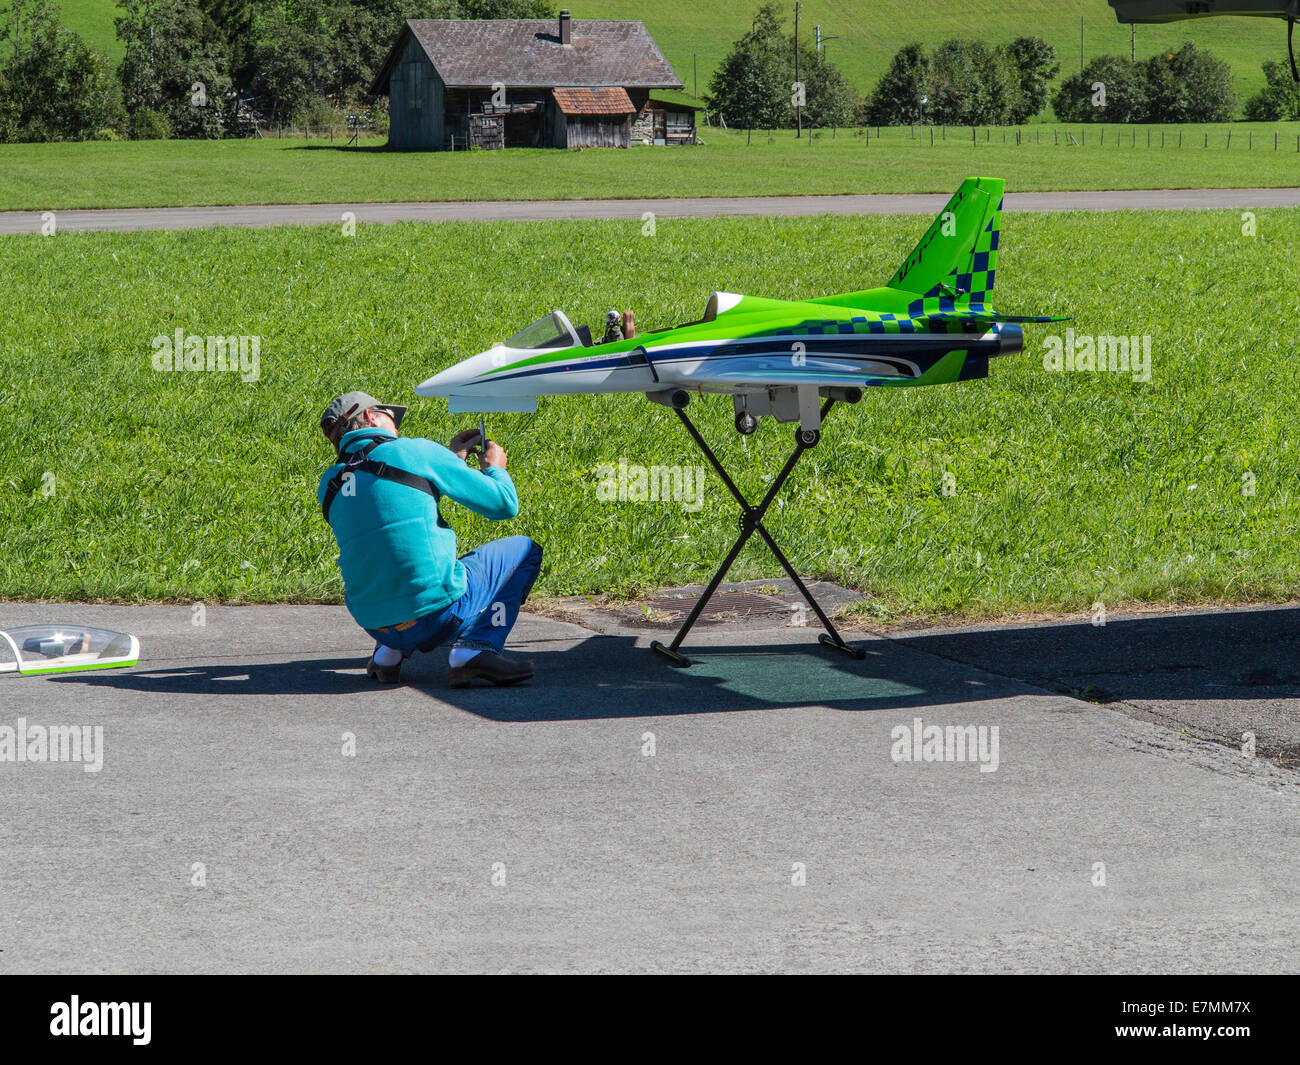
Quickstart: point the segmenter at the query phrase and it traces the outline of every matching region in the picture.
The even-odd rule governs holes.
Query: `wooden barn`
[[[694,109],[653,99],[654,92],[683,87],[640,20],[574,20],[563,10],[557,20],[408,20],[371,86],[372,93],[390,97],[389,147],[407,149],[444,149],[520,147],[629,147],[636,129],[638,141],[652,138],[654,143],[694,143]]]

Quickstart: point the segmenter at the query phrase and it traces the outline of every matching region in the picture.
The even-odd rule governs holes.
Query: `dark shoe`
[[[375,661],[373,652],[371,658],[367,664],[366,671],[368,677],[381,683],[394,684],[400,682],[401,662],[393,666],[380,666]]]
[[[495,685],[506,685],[518,683],[530,679],[534,673],[533,668],[528,664],[506,658],[494,652],[483,650],[463,666],[449,668],[448,678],[450,686],[454,688],[468,687],[474,679],[484,679]]]

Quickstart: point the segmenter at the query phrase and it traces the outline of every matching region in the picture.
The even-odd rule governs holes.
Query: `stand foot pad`
[[[857,660],[863,660],[866,656],[865,650],[853,647],[840,640],[836,640],[826,633],[820,633],[818,639],[820,644],[837,650]]]
[[[658,641],[651,641],[650,648],[654,651],[662,655],[670,660],[674,666],[681,668],[687,668],[692,664],[690,660],[683,655]]]

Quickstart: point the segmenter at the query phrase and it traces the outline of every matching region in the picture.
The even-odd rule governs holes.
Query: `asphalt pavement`
[[[603,219],[641,219],[646,211],[664,219],[692,217],[909,214],[934,215],[946,205],[951,194],[873,194],[851,195],[443,202],[157,207],[53,211],[56,232],[173,230],[215,226],[262,227],[286,225],[339,225],[348,212],[360,223],[386,224],[403,221],[537,221]],[[1300,188],[1247,188],[1239,189],[1122,190],[1007,193],[1005,209],[1016,212],[1178,209],[1247,209],[1300,206]],[[42,233],[48,221],[44,211],[0,212],[0,234]]]
[[[0,681],[0,972],[242,972],[463,971],[1294,972],[1299,965],[1300,774],[1290,767],[1300,680],[1289,665],[1300,616],[1296,608],[1113,617],[1104,628],[1068,622],[852,635],[868,653],[860,662],[817,645],[814,630],[749,619],[702,626],[691,636],[695,665],[676,670],[646,648],[653,630],[523,615],[511,644],[537,668],[534,682],[516,689],[447,689],[442,655],[417,656],[400,687],[380,687],[364,678],[365,637],[338,607],[166,607],[0,604],[0,628],[63,620],[135,632],[143,646],[137,668]],[[102,765],[3,760],[5,727],[102,726]],[[1245,757],[1231,737],[1250,726],[1273,756]],[[953,727],[937,747],[926,727]]]

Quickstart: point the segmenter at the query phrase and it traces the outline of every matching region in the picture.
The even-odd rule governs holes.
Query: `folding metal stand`
[[[674,406],[675,413],[741,508],[739,521],[740,535],[670,644],[666,646],[655,640],[650,648],[671,660],[675,665],[686,667],[692,663],[678,649],[751,536],[757,531],[801,594],[816,614],[826,631],[819,635],[819,643],[832,647],[856,659],[865,658],[865,651],[851,647],[844,641],[764,526],[763,517],[804,452],[820,442],[820,430],[796,429],[796,447],[758,505],[752,505],[744,497],[681,406]],[[820,415],[823,422],[837,401],[831,397],[822,404]]]

